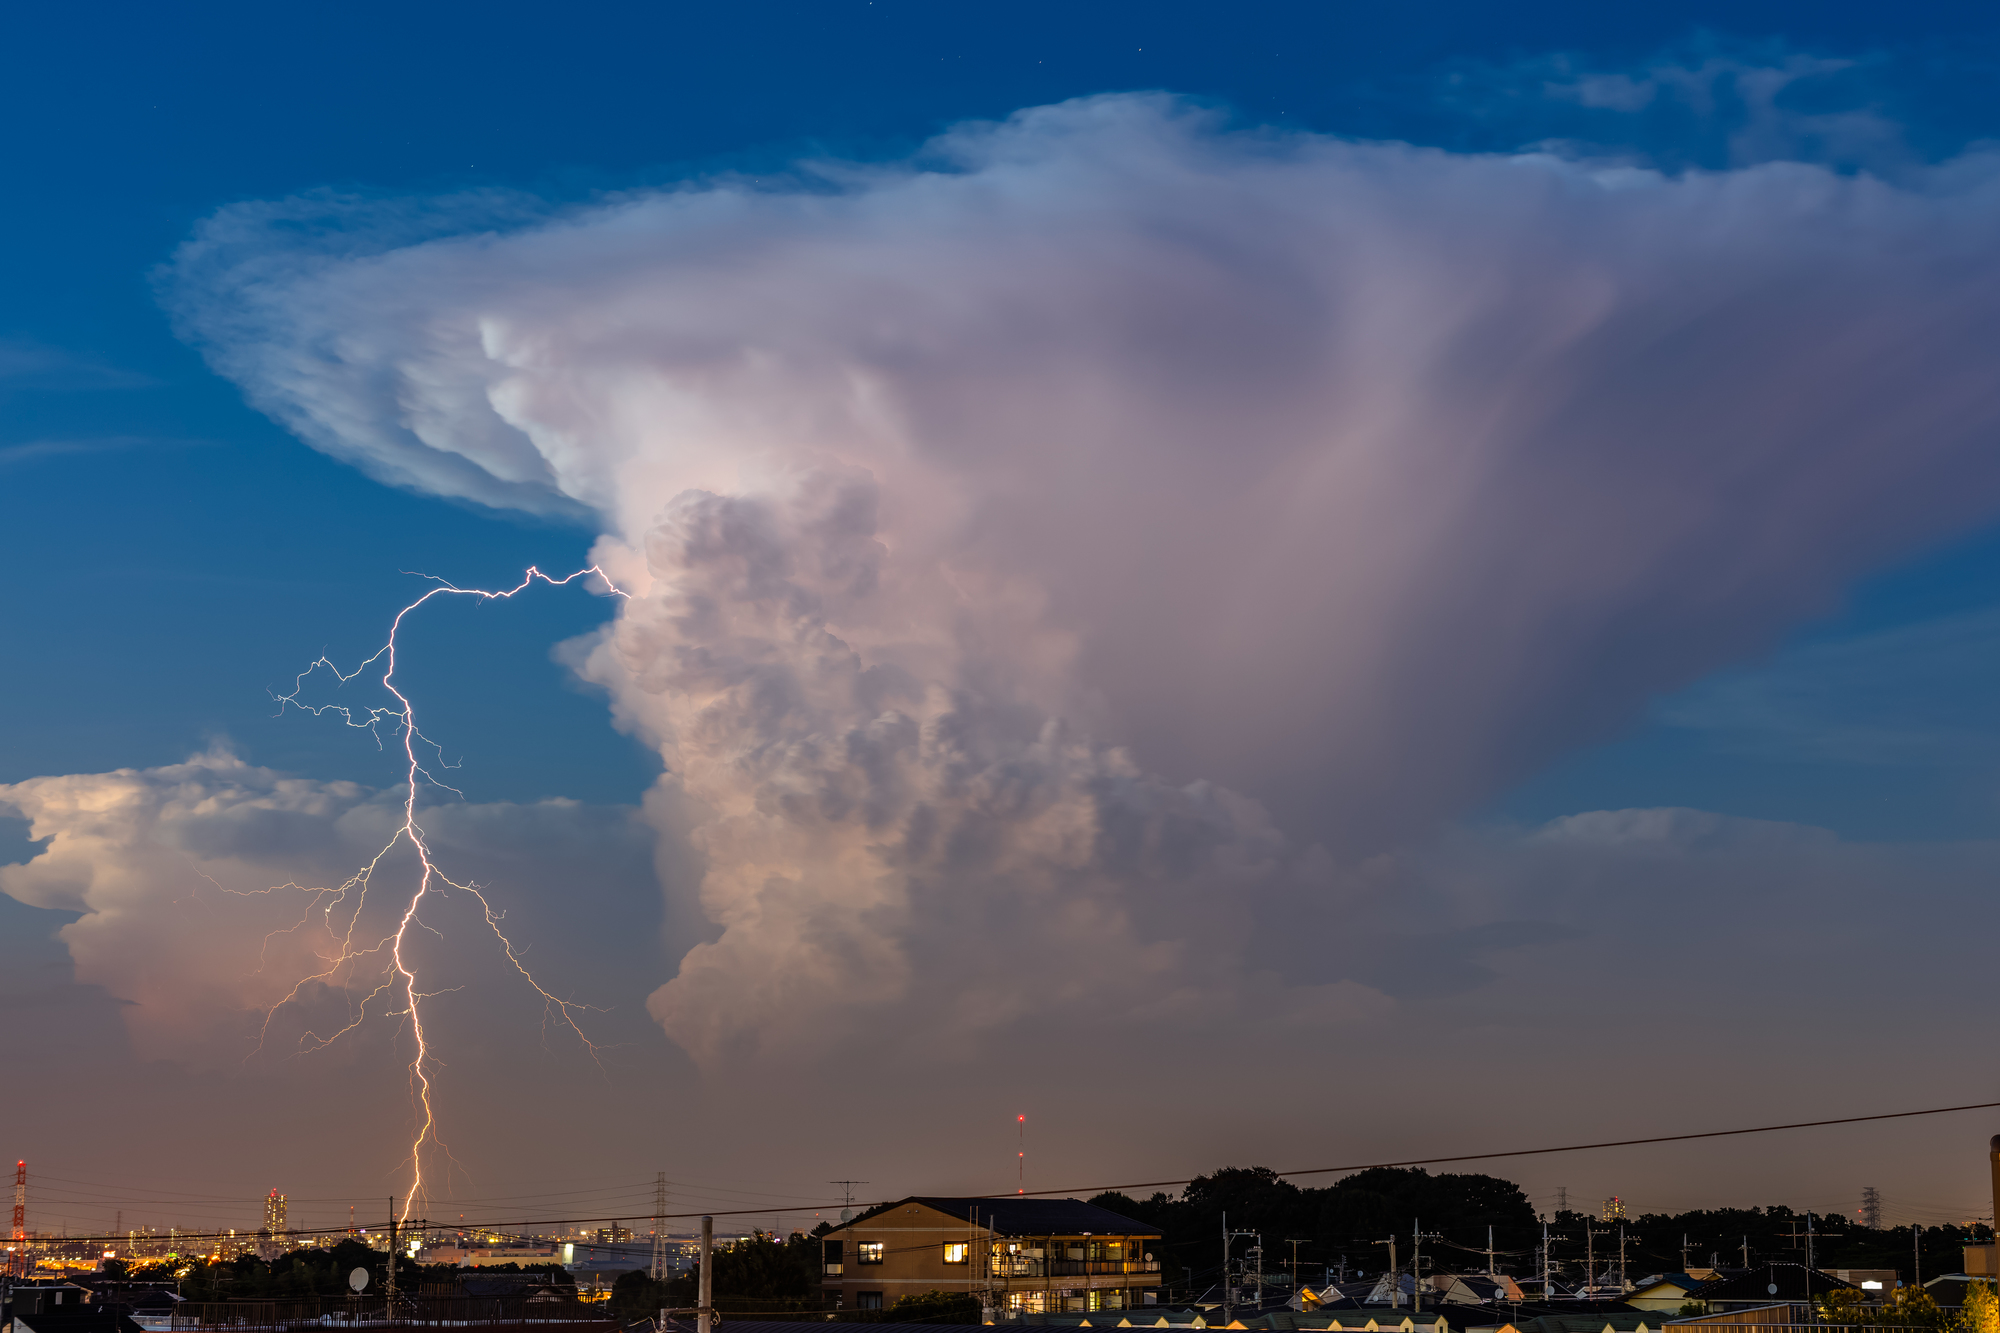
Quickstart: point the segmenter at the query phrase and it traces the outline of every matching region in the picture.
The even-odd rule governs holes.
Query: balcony
[[[1098,1276],[1159,1273],[1160,1267],[1158,1260],[1047,1260],[1007,1254],[997,1254],[992,1257],[990,1272],[997,1277]]]
[[[1131,1260],[1050,1260],[1049,1265],[1051,1276],[1088,1276],[1157,1273],[1160,1268],[1159,1261]]]

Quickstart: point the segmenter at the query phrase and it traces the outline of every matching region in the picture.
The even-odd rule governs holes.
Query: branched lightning
[[[400,991],[401,1007],[381,1010],[383,1016],[406,1019],[415,1045],[409,1067],[411,1095],[420,1120],[410,1149],[411,1185],[400,1208],[403,1221],[426,1191],[422,1162],[426,1146],[450,1154],[439,1134],[433,1100],[432,1071],[436,1063],[425,1028],[422,1001],[447,991],[419,991],[416,970],[404,947],[412,926],[438,933],[418,915],[426,897],[454,889],[474,896],[510,964],[544,1001],[544,1021],[557,1016],[595,1056],[598,1050],[578,1024],[578,1013],[593,1008],[552,994],[536,980],[501,927],[502,917],[474,882],[452,880],[439,869],[418,818],[419,782],[463,795],[437,778],[419,756],[436,754],[438,767],[446,767],[440,747],[419,729],[414,703],[395,682],[399,633],[406,619],[434,598],[458,596],[489,600],[508,600],[538,582],[560,587],[595,574],[612,594],[630,599],[596,564],[558,580],[531,566],[517,586],[499,591],[459,587],[443,580],[395,615],[385,644],[353,670],[345,673],[323,654],[297,676],[291,692],[276,696],[281,714],[289,706],[319,716],[334,712],[349,726],[369,731],[380,746],[384,723],[401,747],[406,766],[402,822],[379,851],[335,889],[284,884],[262,892],[294,889],[306,895],[308,904],[298,922],[266,935],[264,951],[277,936],[294,934],[318,916],[332,945],[318,956],[325,967],[301,978],[265,1013],[259,1049],[276,1013],[316,982],[337,985],[350,996],[347,1023],[327,1036],[308,1030],[300,1040],[300,1054],[323,1049],[365,1022],[372,1002]],[[356,938],[376,872],[390,852],[406,841],[419,861],[418,881],[398,913],[394,929],[371,943]],[[393,705],[356,707],[335,703],[312,704],[299,697],[310,679],[323,668],[343,686],[380,664],[382,688],[394,699]],[[375,984],[354,1003],[355,982],[364,976]]]

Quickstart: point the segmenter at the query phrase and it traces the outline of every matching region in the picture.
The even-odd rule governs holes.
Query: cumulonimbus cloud
[[[704,908],[722,929],[654,999],[655,1014],[689,1048],[714,1055],[925,992],[922,971],[999,978],[978,932],[1038,957],[1083,940],[1137,1011],[1187,983],[1189,938],[1240,951],[1214,904],[1325,883],[1325,862],[1390,845],[1835,601],[1853,576],[2000,510],[2000,390],[1986,352],[2000,333],[2000,167],[1973,156],[1898,186],[1791,162],[1687,175],[1226,129],[1216,116],[1163,97],[1099,97],[951,131],[907,163],[805,166],[787,185],[704,182],[474,227],[481,200],[440,205],[453,224],[410,240],[424,211],[319,199],[226,209],[185,248],[169,286],[182,325],[256,402],[316,445],[397,483],[488,504],[596,516],[602,560],[639,598],[578,662],[668,761],[655,817],[705,857]]]

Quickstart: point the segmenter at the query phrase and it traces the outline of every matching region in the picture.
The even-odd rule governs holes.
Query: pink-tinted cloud
[[[601,558],[638,596],[613,633],[575,659],[668,763],[651,811],[666,840],[703,858],[702,907],[721,931],[653,1001],[670,1033],[705,1054],[815,1041],[883,1005],[933,1017],[923,972],[971,978],[992,923],[1049,977],[1078,975],[1065,943],[1108,961],[1091,982],[1141,1008],[1186,993],[1191,941],[1224,964],[1201,984],[1229,991],[1250,964],[1232,907],[1325,899],[1335,867],[1413,836],[1643,704],[1832,607],[1853,576],[2000,511],[2000,392],[1987,351],[2000,333],[2000,169],[1974,156],[1902,186],[1793,163],[1681,175],[1223,129],[1214,117],[1162,97],[1105,97],[953,130],[908,164],[810,167],[776,188],[717,180],[413,241],[415,204],[378,240],[330,199],[229,209],[186,248],[173,289],[183,323],[258,403],[317,445],[395,482],[483,503],[596,516]],[[490,201],[439,205],[454,220]]]

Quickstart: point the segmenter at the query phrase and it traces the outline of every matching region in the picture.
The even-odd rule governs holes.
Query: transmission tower
[[[666,1236],[667,1186],[665,1172],[656,1173],[655,1201],[653,1224],[653,1250],[650,1273],[653,1282],[664,1282],[666,1275]]]
[[[10,1236],[13,1242],[14,1259],[24,1276],[29,1270],[26,1265],[26,1233],[25,1222],[27,1173],[24,1160],[19,1160],[17,1166]]]
[[[1881,1200],[1877,1187],[1870,1186],[1863,1189],[1859,1212],[1863,1225],[1871,1229],[1879,1229],[1881,1224]]]

